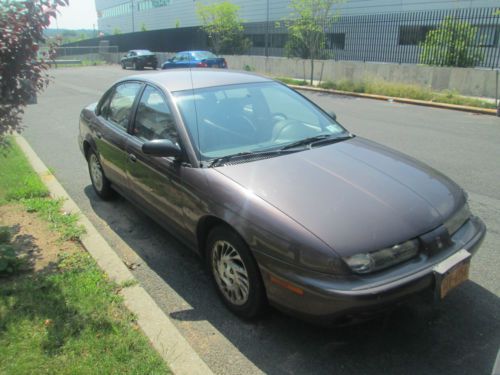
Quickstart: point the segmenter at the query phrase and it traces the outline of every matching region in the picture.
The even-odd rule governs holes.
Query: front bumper
[[[432,256],[421,254],[415,258],[392,268],[369,275],[336,278],[331,275],[321,274],[294,268],[275,260],[263,259],[258,260],[270,303],[278,308],[311,321],[334,321],[347,316],[360,316],[386,309],[415,295],[425,291],[433,292],[436,285],[433,269],[437,264],[447,259],[462,249],[466,250],[472,254],[476,252],[485,236],[486,226],[478,217],[472,217],[452,237],[453,243],[450,247]],[[277,279],[283,280],[303,290],[302,294],[295,293],[288,289],[271,281]]]

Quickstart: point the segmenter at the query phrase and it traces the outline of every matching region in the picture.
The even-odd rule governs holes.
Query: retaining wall
[[[463,95],[494,98],[496,91],[496,71],[490,69],[470,68],[436,67],[412,64],[374,63],[369,62],[317,60],[314,67],[314,79],[324,81],[329,80],[334,81],[348,80],[352,81],[371,80],[380,80],[391,82],[415,84],[430,87],[434,90],[453,90]],[[256,72],[278,76],[297,78],[309,80],[311,68],[309,60],[284,58],[280,57],[244,56],[225,56],[230,69],[241,69],[250,68]]]

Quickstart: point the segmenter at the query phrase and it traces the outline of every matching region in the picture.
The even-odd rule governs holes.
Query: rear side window
[[[142,85],[138,83],[125,83],[117,86],[109,104],[109,109],[105,111],[102,116],[127,131],[127,128],[129,119],[135,99]]]

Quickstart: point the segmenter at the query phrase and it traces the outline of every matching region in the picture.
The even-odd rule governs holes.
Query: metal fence
[[[446,19],[463,26],[468,25],[465,37],[471,41],[465,49],[466,56],[476,56],[475,67],[498,68],[500,63],[500,19],[499,8],[470,8],[462,9],[392,13],[351,16],[340,16],[332,23],[325,26],[327,55],[330,59],[398,63],[421,63],[422,45],[431,31],[441,27]],[[283,56],[285,52],[284,47],[288,39],[287,29],[284,22],[269,25],[265,22],[246,24],[245,32],[254,43],[250,54],[265,55],[276,56]],[[436,41],[437,47],[430,50],[431,57],[435,57],[434,63],[438,65],[446,65],[446,61],[439,61],[439,55],[446,55],[443,50],[448,49],[449,54],[455,53],[452,49],[456,49],[454,36],[448,36],[447,40],[443,37],[444,33],[440,33]]]
[[[500,68],[500,15],[496,14],[500,8],[470,8],[446,10],[420,11],[350,16],[340,16],[333,23],[325,25],[326,39],[326,55],[328,59],[360,61],[421,64],[422,44],[431,31],[439,28],[448,17],[458,23],[466,23],[471,26],[474,33],[472,41],[466,48],[468,54],[479,57],[473,66],[487,68]],[[109,36],[72,43],[67,46],[94,46],[105,40],[122,52],[132,49],[143,48],[158,52],[174,52],[182,50],[209,48],[207,35],[198,27],[156,30]],[[248,52],[252,55],[284,56],[288,33],[284,21],[245,23],[245,34],[251,39],[253,46]],[[454,43],[445,43],[443,39],[440,48],[433,51],[435,56],[445,48],[452,48]],[[63,53],[75,53],[75,50]]]
[[[107,63],[117,63],[117,53],[119,51],[117,46],[111,46],[106,42],[92,46],[74,46],[70,47],[66,46],[59,47],[55,49],[56,52],[53,60],[63,60],[67,61],[74,60],[79,60],[92,62],[103,61]],[[43,52],[47,50],[46,47],[39,52]]]

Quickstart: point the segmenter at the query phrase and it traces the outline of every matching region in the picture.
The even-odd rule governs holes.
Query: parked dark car
[[[168,60],[162,64],[162,69],[185,68],[224,68],[222,69],[229,68],[226,61],[223,57],[218,57],[212,53],[208,51],[185,51],[177,53],[173,58]]]
[[[137,70],[141,70],[146,67],[150,67],[154,70],[156,70],[158,66],[158,61],[156,55],[152,52],[148,50],[131,50],[125,55],[121,58],[120,63],[123,69],[130,68]]]
[[[415,159],[364,138],[352,134],[321,109],[300,94],[273,80],[244,72],[202,69],[185,69],[125,78],[113,85],[98,102],[81,110],[79,144],[88,164],[93,187],[100,198],[111,199],[117,191],[136,204],[198,253],[205,260],[217,291],[228,308],[241,317],[253,317],[262,312],[267,302],[283,310],[318,321],[359,316],[395,305],[416,294],[434,293],[436,299],[444,298],[449,291],[467,279],[471,256],[478,248],[486,232],[484,223],[470,212],[466,193],[447,177]]]

